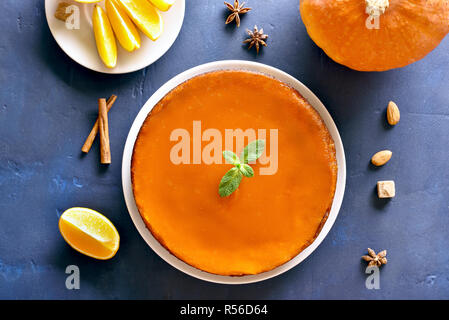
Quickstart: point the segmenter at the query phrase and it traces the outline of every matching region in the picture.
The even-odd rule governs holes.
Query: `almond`
[[[381,166],[385,164],[390,160],[392,156],[392,152],[389,150],[382,150],[373,155],[371,159],[372,164],[376,166]]]
[[[392,101],[390,101],[387,108],[387,120],[390,125],[396,125],[400,120],[400,113],[399,109],[396,104]]]

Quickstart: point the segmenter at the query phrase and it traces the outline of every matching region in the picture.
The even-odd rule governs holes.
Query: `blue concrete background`
[[[248,0],[253,11],[243,17],[240,29],[223,25],[227,12],[221,0],[188,1],[183,28],[172,48],[158,61],[144,70],[124,75],[103,75],[83,68],[63,53],[50,34],[45,17],[43,0],[3,0],[0,4],[0,185],[0,299],[96,299],[137,298],[153,299],[190,298],[281,299],[350,298],[354,299],[419,298],[449,298],[449,165],[449,39],[445,39],[440,46],[423,60],[402,69],[380,73],[363,73],[350,70],[333,62],[310,40],[300,19],[297,0]],[[326,239],[308,259],[290,271],[274,279],[252,285],[230,286],[207,283],[179,272],[160,259],[145,243],[136,230],[127,212],[121,189],[121,156],[128,130],[142,105],[163,83],[182,71],[203,63],[223,59],[242,59],[261,62],[284,70],[306,84],[324,102],[337,124],[346,150],[348,172],[345,198],[338,219]],[[102,212],[114,222],[121,234],[121,248],[111,261],[97,261],[77,253],[64,242],[57,228],[58,218],[64,210],[74,206],[86,206]],[[109,97],[113,92],[119,97],[110,115],[112,163],[108,169],[100,168],[98,143],[86,157],[81,155],[80,149],[96,117],[98,97]],[[368,247],[388,250],[389,263],[381,271],[381,290],[365,289],[365,263],[359,259]],[[268,46],[257,56],[241,44],[247,29],[256,23],[269,34]],[[375,194],[376,180],[392,179],[396,181],[397,197],[391,201],[380,201]],[[79,266],[81,273],[81,290],[65,289],[65,267],[72,264]],[[392,129],[385,123],[385,109],[389,100],[395,100],[402,111],[400,124]],[[392,161],[383,168],[375,169],[368,163],[372,154],[386,147],[394,152]]]

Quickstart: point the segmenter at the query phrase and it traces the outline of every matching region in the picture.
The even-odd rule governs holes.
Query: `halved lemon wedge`
[[[59,229],[64,239],[70,246],[81,253],[96,259],[104,260],[112,258],[116,253],[119,248],[120,238],[118,233],[111,221],[101,214],[96,211],[87,208],[75,207],[67,210],[62,214],[59,220]]]
[[[153,41],[157,40],[163,32],[163,20],[161,15],[157,9],[147,0],[118,0],[128,15],[141,31]]]
[[[174,3],[177,0],[150,0],[151,3],[158,9],[162,11],[168,11]]]
[[[140,41],[141,41],[139,33],[137,29],[124,11],[116,1],[117,0],[106,0],[105,3],[106,11],[115,34],[119,42],[124,49],[131,52],[139,48],[140,48]]]
[[[109,20],[105,12],[99,5],[95,5],[94,7],[92,19],[94,32],[98,51],[100,57],[104,63],[108,68],[112,68],[116,66],[117,60],[117,50],[116,43],[113,31]]]

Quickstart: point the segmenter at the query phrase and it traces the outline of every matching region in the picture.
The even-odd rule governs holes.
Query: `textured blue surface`
[[[188,0],[183,28],[172,48],[158,61],[144,70],[124,75],[103,75],[83,68],[66,56],[52,38],[46,22],[43,0],[4,0],[0,4],[0,187],[0,298],[86,299],[101,298],[260,298],[287,299],[334,298],[373,299],[396,298],[449,298],[449,165],[449,39],[445,39],[439,47],[421,61],[399,70],[380,73],[362,73],[350,70],[333,62],[310,40],[300,19],[297,0],[248,1],[254,10],[245,16],[239,29],[223,25],[226,13],[222,0]],[[125,207],[121,186],[121,156],[128,130],[142,105],[163,83],[184,70],[203,63],[223,59],[243,59],[262,62],[288,72],[308,86],[325,104],[339,127],[346,151],[348,172],[346,194],[340,214],[328,236],[314,253],[300,265],[279,277],[257,284],[234,286],[211,284],[190,277],[174,269],[162,260],[147,246],[134,227]],[[100,262],[78,254],[65,243],[58,232],[57,221],[62,211],[73,206],[86,206],[104,213],[115,223],[121,235],[121,248],[113,260]],[[114,93],[119,97],[110,115],[112,166],[100,169],[97,142],[87,156],[80,155],[80,148],[96,117],[96,99]],[[365,289],[365,264],[359,259],[368,247],[388,250],[389,263],[381,271],[381,290]],[[258,56],[242,47],[246,27],[262,26],[270,36],[267,47]],[[379,201],[375,194],[376,180],[395,179],[398,195],[390,202]],[[386,166],[376,170],[368,164],[371,154],[386,147],[394,151],[393,160]],[[65,267],[71,264],[79,266],[81,273],[81,290],[65,289]],[[390,129],[385,121],[385,109],[389,100],[395,100],[402,111],[400,125]]]

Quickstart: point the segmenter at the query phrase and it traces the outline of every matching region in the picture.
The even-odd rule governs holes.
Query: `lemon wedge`
[[[119,0],[120,3],[125,10],[128,15],[140,30],[153,41],[157,40],[163,32],[163,20],[161,15],[157,9],[147,0]]]
[[[140,48],[140,36],[138,31],[132,22],[118,3],[114,0],[106,0],[105,3],[106,11],[108,16],[114,32],[121,46],[126,50],[131,52],[139,48]]]
[[[116,43],[113,31],[109,20],[106,14],[103,9],[99,5],[95,5],[92,18],[93,26],[98,52],[100,57],[104,63],[108,68],[112,68],[116,66],[117,60],[117,50]]]
[[[96,259],[104,260],[112,258],[116,253],[119,248],[120,237],[115,227],[110,220],[96,211],[87,208],[75,207],[67,210],[62,214],[59,220],[59,230],[66,242],[73,248],[81,253]]]
[[[162,11],[168,11],[174,3],[177,0],[150,0],[151,3],[158,9]]]

